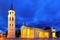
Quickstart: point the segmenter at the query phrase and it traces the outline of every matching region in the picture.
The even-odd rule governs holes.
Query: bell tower
[[[11,3],[11,7],[9,11],[8,12],[8,33],[7,38],[15,38],[15,12],[13,8],[13,5]]]
[[[56,32],[55,28],[52,28],[52,38],[56,38]]]

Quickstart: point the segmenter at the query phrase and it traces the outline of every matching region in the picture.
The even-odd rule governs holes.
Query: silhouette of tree
[[[7,30],[5,34],[6,36],[7,38],[8,32]]]
[[[17,31],[16,31],[15,35],[17,36],[15,37],[20,37],[20,30],[19,30]]]
[[[57,33],[56,31],[56,36],[60,38],[60,31],[58,31]]]

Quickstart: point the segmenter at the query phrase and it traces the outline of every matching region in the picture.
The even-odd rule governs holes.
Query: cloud
[[[0,33],[3,33],[2,29],[1,31],[0,29]]]

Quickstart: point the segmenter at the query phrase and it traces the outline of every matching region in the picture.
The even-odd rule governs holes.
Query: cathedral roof
[[[46,30],[51,30],[51,27],[49,26],[47,26],[43,29]]]

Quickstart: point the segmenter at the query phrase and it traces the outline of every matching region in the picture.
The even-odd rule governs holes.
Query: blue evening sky
[[[41,28],[39,27],[44,27],[44,25],[48,25],[52,27],[55,27],[57,31],[60,31],[60,0],[0,0],[0,33],[2,31],[6,31],[8,26],[7,27],[8,21],[8,11],[10,8],[12,2],[13,6],[13,7],[16,13],[15,12],[16,16],[16,29],[19,29],[24,21],[25,25],[26,23],[30,26],[37,27]]]

